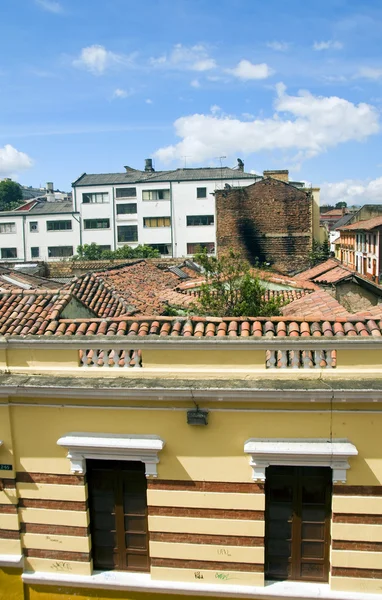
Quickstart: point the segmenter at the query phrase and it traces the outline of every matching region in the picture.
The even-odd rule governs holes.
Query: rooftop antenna
[[[223,169],[222,160],[227,158],[228,157],[221,155],[223,156],[216,157],[216,159],[220,161],[221,177],[221,186],[223,186]]]
[[[189,158],[192,156],[190,155],[185,155],[181,157],[184,159],[184,168],[188,167],[187,166],[187,158]]]

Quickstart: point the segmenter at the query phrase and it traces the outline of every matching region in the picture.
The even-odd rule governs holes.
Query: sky
[[[57,188],[69,191],[72,182],[83,173],[123,172],[125,164],[143,170],[145,158],[153,157],[156,170],[203,166],[235,166],[238,156],[245,161],[245,171],[259,173],[266,169],[289,169],[291,178],[321,187],[322,204],[345,200],[349,204],[382,203],[382,53],[382,3],[378,0],[260,0],[144,0],[0,0],[0,20],[3,24],[0,39],[0,177],[12,177],[24,185],[41,186],[52,180]]]

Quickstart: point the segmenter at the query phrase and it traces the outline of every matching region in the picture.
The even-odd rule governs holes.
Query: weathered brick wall
[[[216,192],[217,238],[217,252],[220,256],[231,248],[242,253],[252,263],[258,260],[271,263],[275,268],[284,272],[290,272],[308,266],[308,256],[312,242],[312,199],[311,194],[274,179],[268,178],[244,188]]]

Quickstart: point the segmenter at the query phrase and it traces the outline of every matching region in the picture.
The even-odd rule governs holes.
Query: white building
[[[145,171],[125,167],[125,173],[101,174],[83,174],[73,184],[73,197],[74,209],[81,214],[81,244],[95,242],[113,251],[127,243],[133,247],[139,244],[147,244],[156,248],[164,255],[180,257],[194,254],[197,246],[205,246],[211,252],[215,251],[216,238],[214,193],[216,189],[222,189],[225,185],[234,186],[242,186],[254,183],[260,177],[253,174],[244,172],[244,165],[240,160],[236,169],[226,168],[189,168],[155,172],[153,168],[151,159],[146,159]]]
[[[127,244],[135,248],[138,244],[154,246],[163,255],[178,257],[193,256],[198,246],[207,248],[209,252],[214,253],[216,244],[216,221],[214,192],[225,187],[241,187],[255,183],[261,176],[245,172],[243,163],[239,158],[237,168],[188,168],[157,172],[153,169],[151,159],[147,159],[144,171],[125,166],[125,173],[99,174],[83,174],[73,184],[72,202],[55,197],[52,183],[47,184],[45,197],[32,199],[14,211],[0,212],[0,261],[58,260],[71,257],[76,252],[77,246],[94,242],[107,250],[115,250]],[[301,182],[288,182],[297,187],[305,187]],[[278,176],[276,171],[267,171],[267,176]]]

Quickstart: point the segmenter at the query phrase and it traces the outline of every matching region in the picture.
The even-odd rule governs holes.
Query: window
[[[158,250],[161,255],[169,255],[170,253],[170,246],[167,244],[149,244],[150,247],[156,250]]]
[[[187,221],[187,226],[204,226],[213,225],[214,223],[214,215],[192,215],[186,217]]]
[[[197,190],[197,198],[206,198],[207,196],[207,188],[205,187],[198,187]]]
[[[71,246],[58,246],[56,247],[48,247],[48,257],[53,258],[57,258],[68,257],[73,256],[73,247]]]
[[[331,469],[327,467],[268,466],[267,470],[265,491],[266,499],[265,557],[265,578],[274,580],[328,581],[329,563],[330,515],[332,482],[331,481]]]
[[[121,198],[136,197],[136,189],[137,188],[134,187],[130,188],[117,188],[116,191],[116,198]]]
[[[8,259],[17,258],[17,248],[1,248],[1,258],[4,259]]]
[[[149,571],[150,566],[148,536],[147,511],[147,483],[144,463],[137,461],[121,461],[87,460],[87,470],[93,562],[95,570]]]
[[[0,223],[0,232],[1,234],[10,233],[16,233],[16,223],[14,222],[11,222],[7,223]]]
[[[110,220],[107,218],[103,219],[84,219],[84,228],[85,230],[90,229],[105,229],[110,228]]]
[[[163,189],[159,190],[143,190],[142,193],[142,200],[169,200],[170,198],[170,190],[168,189]]]
[[[38,222],[36,221],[31,221],[29,224],[29,228],[30,232],[38,232]]]
[[[108,193],[106,192],[102,192],[104,193],[83,193],[82,196],[82,202],[86,204],[91,203],[105,203],[109,202]]]
[[[143,225],[146,229],[147,228],[171,227],[171,218],[169,217],[147,217],[143,219]]]
[[[215,250],[215,246],[214,242],[210,242],[204,243],[200,242],[197,242],[193,243],[187,243],[187,254],[192,255],[202,250],[206,249],[208,254],[212,254]]]
[[[137,204],[135,203],[128,203],[123,204],[117,204],[117,215],[124,214],[133,214],[137,213]]]
[[[119,226],[117,227],[118,235],[118,242],[134,242],[138,241],[138,229],[136,225],[130,225],[128,226]]]
[[[47,221],[46,226],[47,224],[47,231],[54,231],[71,230],[72,228],[72,221],[70,220],[59,220],[55,221]]]
[[[111,245],[100,245],[99,247],[103,252],[104,250],[107,251],[111,250]]]
[[[31,258],[39,258],[39,247],[31,247]]]

